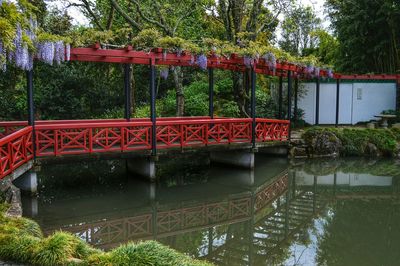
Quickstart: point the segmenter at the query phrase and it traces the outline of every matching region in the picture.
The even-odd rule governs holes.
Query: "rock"
[[[321,132],[316,132],[312,137],[307,139],[306,142],[309,148],[310,156],[313,157],[323,157],[330,156],[335,157],[339,155],[340,154],[340,150],[342,146],[341,140],[332,132],[330,131],[319,131]]]
[[[302,139],[291,139],[291,145],[295,146],[304,145],[305,143],[306,142]]]
[[[372,143],[368,143],[364,148],[364,154],[370,156],[375,157],[377,157],[381,156],[379,149],[377,148],[375,144]]]
[[[289,152],[290,156],[293,158],[307,158],[308,156],[308,154],[306,148],[302,147],[292,147]]]

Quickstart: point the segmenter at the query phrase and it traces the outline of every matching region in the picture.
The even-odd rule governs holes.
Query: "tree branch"
[[[112,26],[115,14],[115,8],[111,3],[110,1],[111,6],[110,4],[110,10],[108,18],[106,27],[108,31],[109,30],[110,30]]]
[[[71,3],[66,7],[68,8],[72,6],[77,7],[83,8],[87,13],[91,16],[92,20],[97,27],[101,30],[104,31],[104,27],[101,24],[98,18],[91,8],[89,2],[85,0],[81,0],[82,4],[75,3]]]
[[[135,27],[140,30],[142,29],[142,25],[141,25],[129,16],[121,7],[116,1],[117,0],[110,0],[112,5],[116,10],[117,12],[121,14],[122,17],[124,17],[124,19],[128,21],[129,24],[131,24],[131,26]]]
[[[175,28],[174,26],[172,34],[173,33],[174,35],[176,31],[179,26],[182,22],[184,18],[188,17],[196,11],[195,6],[196,3],[194,2],[192,2],[192,5],[188,8],[188,12],[183,14],[182,16],[178,18],[175,24]]]
[[[138,1],[134,0],[130,0],[134,5],[135,3],[136,9],[141,18],[148,22],[149,23],[153,24],[161,28],[167,35],[171,35],[172,33],[172,31],[165,25],[164,25],[157,21],[153,19],[148,16],[146,16],[142,10]],[[111,0],[114,1],[116,0]]]

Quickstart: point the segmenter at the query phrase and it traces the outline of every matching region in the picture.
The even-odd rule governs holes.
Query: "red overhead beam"
[[[175,53],[164,53],[160,47],[148,52],[133,50],[131,46],[121,49],[101,49],[99,44],[89,48],[71,48],[71,61],[97,62],[130,64],[153,65],[176,66],[197,67],[194,61],[196,57],[184,51],[180,56]],[[295,76],[302,78],[309,78],[309,74],[306,72],[306,68],[292,63],[284,62],[278,62],[274,71],[270,69],[267,62],[263,59],[259,59],[255,64],[255,73],[274,76],[287,76],[287,71],[292,71]],[[242,72],[246,71],[246,66],[244,65],[243,58],[233,53],[230,58],[224,57],[208,56],[208,68],[214,68]],[[357,75],[348,75],[336,73],[332,76],[336,79],[347,80],[357,79],[358,80],[396,80],[400,83],[400,75],[375,74]],[[328,77],[328,71],[320,69],[320,77]]]
[[[366,74],[362,75],[358,74],[351,75],[339,74],[335,74],[334,76],[336,79],[349,80],[355,79],[360,80],[395,80],[400,81],[400,74],[395,75],[397,74],[392,75],[388,74]]]
[[[123,49],[100,49],[98,45],[91,48],[71,48],[71,61],[98,62],[112,63],[131,64],[153,65],[176,66],[197,67],[194,61],[197,57],[185,52],[180,55],[173,53],[163,53],[162,49],[158,48],[149,52],[141,51],[135,51],[130,47]],[[307,76],[305,67],[302,67],[291,63],[283,62],[277,62],[275,72],[270,68],[265,60],[261,58],[255,64],[255,69],[256,73],[268,75],[278,75],[286,76],[288,71],[292,71],[297,76]],[[230,58],[224,57],[208,56],[208,68],[214,68],[243,72],[247,69],[242,59],[244,58],[233,53]],[[320,76],[326,76],[329,74],[324,70],[320,70]]]

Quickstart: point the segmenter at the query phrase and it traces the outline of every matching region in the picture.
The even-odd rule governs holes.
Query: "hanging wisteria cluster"
[[[23,70],[32,70],[33,66],[33,62],[35,58],[51,65],[54,63],[59,64],[64,61],[69,61],[70,57],[70,46],[62,41],[39,41],[36,35],[38,26],[36,20],[32,18],[29,18],[27,29],[23,29],[19,23],[16,24],[15,36],[13,42],[13,49],[6,49],[6,48],[2,40],[0,38],[0,70],[6,71],[7,63],[14,63],[15,66]],[[0,5],[5,4],[14,4],[9,2],[0,0]],[[23,39],[27,37],[32,45],[29,47],[27,42]]]
[[[275,75],[275,73],[277,65],[277,60],[275,56],[272,52],[269,52],[263,56],[263,58],[266,62],[270,70],[272,70]]]
[[[206,70],[207,68],[208,63],[207,61],[207,57],[203,54],[202,54],[198,56],[197,59],[196,63],[202,70]]]
[[[254,65],[255,58],[254,60],[253,58],[248,56],[244,56],[243,59],[244,64],[246,67],[247,68],[252,68]]]
[[[161,78],[164,78],[162,79],[167,80],[169,73],[169,69],[167,68],[164,68],[160,69],[160,74]]]

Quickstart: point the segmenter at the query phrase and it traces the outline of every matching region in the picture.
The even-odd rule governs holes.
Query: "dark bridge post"
[[[319,113],[320,97],[320,79],[318,76],[316,79],[316,102],[315,119],[315,125],[319,125]]]
[[[288,103],[287,118],[289,121],[289,122],[291,121],[292,109],[292,71],[289,70],[287,74],[288,82],[288,89],[287,94],[288,100],[287,98]],[[289,123],[288,134],[288,138],[290,141],[291,137],[291,126]]]
[[[35,133],[35,120],[34,111],[35,113],[33,94],[33,70],[30,70],[26,72],[27,84],[27,96],[28,116],[28,125],[33,127],[32,128],[32,136],[33,154],[35,160],[36,158],[36,143],[35,138],[36,140]]]
[[[256,108],[255,110],[256,104],[256,94],[255,96],[256,90],[256,78],[255,65],[251,70],[251,107],[252,127],[252,140],[253,148],[257,147],[256,146]]]
[[[296,123],[299,118],[298,115],[298,96],[299,84],[299,80],[298,75],[295,79],[294,88],[294,120]]]
[[[156,76],[155,70],[155,66],[153,62],[151,60],[150,65],[150,96],[151,100],[150,113],[152,125],[151,141],[152,151],[152,156],[156,156],[157,154],[157,149],[156,144],[157,146],[156,127],[156,119],[155,92],[155,74]]]
[[[131,111],[131,101],[130,97],[131,93],[131,65],[129,64],[124,64],[124,79],[125,105],[125,117],[127,121],[130,121]]]
[[[27,82],[27,95],[28,117],[28,125],[33,126],[35,125],[34,112],[33,90],[33,70],[31,70],[26,72]]]
[[[214,84],[214,70],[213,68],[209,68],[208,70],[209,74],[209,115],[212,120],[214,117],[214,104],[213,100]]]
[[[278,103],[278,118],[281,119],[282,119],[283,115],[282,113],[283,97],[283,81],[282,72],[281,75],[279,77],[279,87],[278,96],[279,94]]]
[[[287,98],[288,103],[287,118],[290,122],[292,114],[292,71],[289,70],[287,74],[288,84],[288,89],[287,94],[288,100]]]
[[[339,112],[340,104],[339,106],[340,100],[340,79],[335,80],[337,81],[336,94],[336,115],[335,126],[338,127],[339,121]]]

